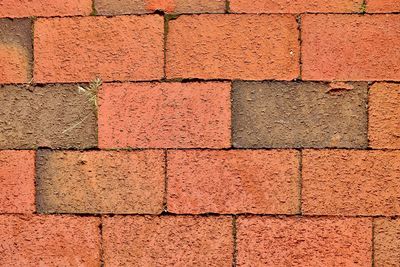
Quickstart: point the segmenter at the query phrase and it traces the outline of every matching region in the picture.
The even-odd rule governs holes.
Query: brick
[[[35,210],[35,187],[34,183],[35,179],[35,151],[4,151],[4,150],[0,152],[0,213],[33,213]]]
[[[371,266],[372,236],[372,226],[371,219],[363,218],[301,218],[302,217],[288,218],[248,217],[239,217],[237,224],[237,266],[307,266],[311,267],[328,266]]]
[[[251,82],[236,82],[233,87],[232,127],[233,131],[233,143],[235,147],[249,147],[253,148],[260,147],[285,148],[302,147],[338,147],[359,148],[368,146],[367,129],[367,83],[336,84],[314,83],[309,82],[299,83],[277,82],[265,82],[261,83]]]
[[[362,6],[363,0],[315,0],[311,1],[307,0],[260,0],[230,0],[230,11],[234,13],[298,13],[313,12],[317,13],[322,12],[331,12],[346,13],[359,12]]]
[[[53,0],[49,1],[43,0],[2,0],[0,3],[0,17],[9,17],[13,18],[26,17],[39,16],[43,17],[56,16],[64,16],[85,15],[89,15],[92,11],[92,0],[70,0],[66,1],[62,0]]]
[[[97,151],[71,152],[63,151],[55,152],[43,151],[38,155],[37,164],[37,208],[39,212],[48,213],[119,213],[123,214],[138,213],[158,214],[162,212],[164,187],[164,153],[160,151],[139,151],[133,152],[123,151],[119,152]]]
[[[11,83],[26,83],[30,81],[31,77],[32,48],[31,31],[31,23],[29,19],[18,19],[14,20],[6,19],[0,19],[0,84]],[[2,11],[0,2],[0,15]]]
[[[0,215],[0,261],[2,266],[100,266],[100,237],[99,226],[100,222],[99,218],[89,217],[55,216],[48,216],[28,215],[30,216]]]
[[[400,12],[400,1],[396,0],[368,0],[367,3],[367,12],[370,13],[381,13],[396,12]]]
[[[204,217],[182,216],[173,216],[151,217],[147,216],[123,217],[117,216],[104,219],[103,234],[104,261],[106,266],[225,266],[232,266],[233,250],[232,218],[228,217]]]
[[[398,44],[400,41],[400,15],[373,15],[369,16],[357,15],[328,15],[320,14],[318,15],[303,15],[302,20],[302,78],[305,80],[356,80],[361,81],[400,80],[400,48]]]
[[[229,147],[231,134],[230,125],[231,120],[230,83],[142,83],[126,84],[110,84],[104,85],[100,92],[99,99],[99,146],[103,148],[122,148],[126,147],[143,148],[182,148],[205,147],[218,148]]]
[[[67,82],[90,81],[99,76],[104,81],[129,80],[153,80],[163,78],[163,35],[164,31],[163,24],[163,17],[158,15],[149,15],[147,16],[125,16],[108,18],[104,17],[85,17],[42,19],[38,19],[35,23],[35,32],[34,36],[35,48],[35,65],[34,78],[36,82],[46,83],[55,82]]]
[[[400,219],[390,219],[380,218],[374,220],[374,266],[379,267],[395,267],[399,265],[400,259]]]
[[[230,79],[263,80],[268,79],[291,80],[297,78],[299,74],[299,49],[297,23],[294,16],[286,15],[219,15],[180,16],[177,20],[169,20],[169,28],[166,55],[167,59],[166,72],[168,78]]]
[[[223,214],[241,213],[276,214],[295,214],[299,208],[298,170],[299,166],[298,153],[294,151],[233,150],[229,151],[197,150],[188,150],[186,151],[168,151],[168,182],[167,197],[168,211],[173,213],[186,214],[218,213]]]
[[[303,152],[303,162],[302,160],[303,172],[302,209],[304,214],[323,215],[400,215],[400,182],[399,176],[400,164],[400,151],[334,150],[319,151],[315,150],[307,150]]]
[[[369,134],[370,146],[374,148],[379,148],[400,149],[400,105],[399,107],[400,99],[400,84],[382,83],[376,83],[370,88],[369,101]]]
[[[104,15],[131,14],[137,14],[152,13],[159,10],[169,13],[223,13],[225,10],[225,0],[155,0],[95,0],[95,6],[98,13]]]
[[[13,86],[4,86],[0,91],[0,149],[32,149],[40,147],[61,148],[89,148],[97,145],[96,115],[94,105],[88,102],[88,98],[86,95],[79,93],[76,85],[55,85],[51,86],[25,88]]]

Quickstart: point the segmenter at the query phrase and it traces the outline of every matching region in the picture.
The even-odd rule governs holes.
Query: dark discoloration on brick
[[[400,260],[400,219],[380,218],[374,220],[374,253],[375,267],[394,267],[399,266]]]
[[[367,136],[367,83],[351,83],[353,89],[349,89],[348,85],[317,83],[308,82],[304,83],[270,82],[259,83],[249,82],[238,82],[233,85],[233,142],[235,147],[265,147],[282,148],[305,147],[330,147],[359,148],[366,147],[368,143]]]
[[[21,88],[14,86],[5,86],[0,89],[0,149],[22,149],[42,147],[59,148],[87,148],[97,146],[97,126],[95,109],[92,103],[88,102],[87,96],[78,92],[76,85],[58,85],[53,86],[25,88]]]
[[[79,151],[62,152],[41,151],[38,155],[36,169],[37,167],[37,208],[39,212],[48,213],[56,212],[67,213],[136,213],[157,214],[162,212],[164,188],[164,154],[162,150],[155,151],[117,152],[97,151],[77,152]]]

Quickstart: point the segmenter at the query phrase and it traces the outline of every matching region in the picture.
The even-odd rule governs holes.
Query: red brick
[[[230,105],[230,85],[226,83],[142,83],[126,84],[107,84],[102,87],[99,97],[99,146],[103,148],[121,148],[125,147],[146,148],[183,148],[202,147],[221,148],[230,146],[230,124],[231,118]]]
[[[259,0],[230,0],[230,11],[238,13],[293,13],[316,12],[337,12],[341,13],[350,12],[359,12],[362,6],[363,0],[312,0],[314,1],[306,0]]]
[[[381,83],[377,83],[370,88],[369,101],[369,134],[370,146],[374,148],[381,148],[400,149],[400,84]]]
[[[13,20],[7,19],[0,19],[0,84],[5,83],[26,83],[30,81],[31,77],[32,48],[31,33],[31,22],[27,19],[17,19]],[[0,2],[0,13],[2,12]]]
[[[228,214],[235,213],[292,214],[298,212],[299,205],[298,172],[298,154],[294,151],[239,150],[225,151],[203,151],[190,150],[186,151],[168,151],[168,193],[167,200],[169,212],[185,214],[217,213]]]
[[[161,10],[170,13],[223,13],[225,10],[225,0],[154,0],[95,0],[95,6],[98,13],[107,15],[126,14],[136,14],[151,13],[157,10]]]
[[[299,76],[299,49],[297,23],[294,16],[288,15],[221,15],[182,16],[169,22],[169,28],[167,44],[167,61],[166,70],[168,78],[236,79],[261,80],[268,79],[291,80]]]
[[[396,0],[368,0],[367,3],[367,12],[372,13],[379,13],[396,12],[400,12],[400,1]]]
[[[400,219],[390,219],[380,218],[374,220],[374,267],[398,267],[400,262]]]
[[[305,266],[309,267],[332,266],[371,266],[372,234],[372,224],[370,219],[364,218],[350,218],[346,219],[338,218],[279,218],[257,217],[240,217],[237,222],[237,266]]]
[[[135,151],[131,152],[125,151],[118,152],[104,151],[88,151],[84,152],[72,151],[44,152],[38,153],[37,166],[37,207],[40,212],[50,213],[54,212],[63,213],[139,213],[154,214],[161,213],[163,208],[164,184],[164,151]]]
[[[50,216],[40,216],[34,215],[28,216],[0,215],[0,261],[2,266],[100,266],[100,246],[99,219],[90,217]]]
[[[125,16],[108,18],[104,17],[87,17],[40,19],[35,22],[35,68],[34,77],[35,81],[44,83],[53,82],[66,82],[89,81],[98,76],[104,81],[125,80],[152,80],[161,78],[163,74],[163,17],[158,15],[150,15],[146,16]]]
[[[105,266],[222,266],[232,266],[233,247],[232,222],[232,218],[228,217],[211,217],[173,216],[151,217],[146,216],[142,217],[117,217],[105,218],[103,227],[104,239],[104,244],[103,242]]]
[[[306,150],[303,154],[303,176],[303,188],[302,192],[303,200],[303,214],[326,215],[400,215],[400,175],[400,151],[332,150],[321,151],[315,150]]]
[[[359,15],[320,15],[304,15],[302,18],[302,48],[303,72],[302,77],[306,80],[364,80],[368,81],[379,80],[400,80],[400,49],[399,45],[400,39],[400,15],[371,15],[367,16]]]
[[[0,17],[10,17],[15,18],[20,17],[43,16],[43,17],[54,16],[62,16],[85,15],[89,15],[92,11],[92,0],[53,0],[49,1],[43,0],[1,0],[0,5]]]
[[[4,151],[4,150],[0,152],[0,213],[31,213],[35,211],[35,187],[34,183],[35,179],[35,151]]]

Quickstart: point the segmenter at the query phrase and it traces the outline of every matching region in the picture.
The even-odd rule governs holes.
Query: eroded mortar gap
[[[367,0],[363,0],[361,5],[360,10],[361,14],[366,14],[367,8]]]
[[[230,13],[230,0],[226,0],[225,5],[225,13]]]
[[[231,117],[230,126],[230,149],[234,149],[234,129],[233,125],[234,119],[234,81],[230,82],[230,103],[230,110],[231,114],[230,119]]]
[[[236,267],[237,265],[237,230],[237,217],[235,214],[232,218],[232,227],[233,245],[233,252],[232,263],[232,267]]]
[[[368,83],[367,89],[366,110],[366,126],[367,144],[367,149],[373,149],[371,148],[370,135],[370,131],[369,133],[370,125],[369,119],[370,109],[370,101],[371,87],[376,83]]]
[[[167,202],[168,190],[168,151],[166,150],[164,150],[164,188],[163,205],[163,213],[168,213],[168,206]]]
[[[100,236],[100,266],[103,267],[104,267],[104,248],[103,244],[104,240],[103,235],[103,216],[100,216],[99,232]]]
[[[161,81],[165,82],[167,78],[167,70],[166,72],[167,64],[167,45],[169,29],[169,21],[177,19],[180,15],[181,14],[174,14],[164,13],[164,37],[163,48],[164,56],[163,63],[164,61],[163,68],[163,79],[162,77]]]
[[[91,16],[97,16],[98,15],[98,11],[97,13],[95,2],[97,0],[92,0],[92,11],[90,15]]]
[[[375,265],[375,218],[372,218],[372,240],[371,247],[372,245],[371,250],[372,250],[371,253],[371,259],[372,267],[376,266]]]
[[[302,39],[302,19],[301,15],[297,15],[296,18],[298,26],[298,35],[299,53],[299,75],[298,79],[301,80],[302,80],[302,59],[302,46],[303,48]]]
[[[299,151],[299,159],[298,178],[298,182],[299,206],[299,215],[302,215],[302,205],[303,205],[302,201],[303,181],[303,177],[302,173],[303,169],[303,151],[301,148]]]

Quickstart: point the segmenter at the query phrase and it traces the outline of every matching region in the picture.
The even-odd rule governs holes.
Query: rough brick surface
[[[233,133],[233,142],[235,147],[283,147],[287,148],[300,147],[367,147],[368,143],[367,132],[367,83],[336,84],[308,83],[266,82],[262,83],[248,82],[233,83],[233,119],[232,123]]]
[[[35,177],[35,151],[0,151],[0,213],[31,213],[35,211],[35,187],[34,183]]]
[[[370,88],[369,101],[369,134],[370,146],[374,148],[385,148],[400,149],[400,84],[381,83],[377,83]]]
[[[298,154],[294,151],[252,151],[248,150],[238,151],[201,151],[192,150],[188,151],[168,151],[168,195],[167,199],[168,211],[175,213],[191,214],[212,213],[228,214],[233,213],[253,213],[292,214],[298,212],[299,204],[298,177]]]
[[[48,216],[40,216],[34,215],[28,216],[0,215],[0,261],[2,266],[14,266],[18,267],[33,266],[100,266],[100,244],[99,219],[91,217]]]
[[[260,80],[268,79],[291,80],[299,76],[299,49],[297,23],[294,16],[281,15],[200,15],[198,16],[182,16],[175,20],[170,21],[167,44],[167,64],[166,69],[168,78],[197,78],[210,79],[214,78]]]
[[[145,213],[152,214],[161,213],[163,204],[164,180],[164,153],[159,151],[114,152],[100,151],[72,152],[42,152],[38,155],[37,168],[37,207],[39,212],[86,213]]]
[[[223,13],[225,10],[225,0],[154,0],[95,0],[95,6],[98,13],[107,15],[126,14],[136,14],[151,13],[157,10],[161,10],[170,13]]]
[[[229,147],[231,134],[230,127],[231,118],[230,105],[230,85],[226,83],[137,83],[133,84],[107,84],[102,87],[99,98],[99,147],[106,148],[136,147],[143,148],[179,148],[205,147],[218,148]]]
[[[96,123],[96,117],[92,103],[89,103],[86,95],[78,93],[77,86],[73,85],[55,85],[53,86],[37,87],[25,88],[27,87],[6,86],[0,89],[0,149],[30,149],[40,147],[63,148],[86,148],[96,146],[97,142]]]
[[[283,218],[251,217],[240,217],[237,222],[237,250],[238,248],[237,260],[238,266],[307,266],[311,267],[330,266],[371,266],[372,236],[372,224],[370,219],[362,218],[352,218],[348,219],[334,218]]]
[[[337,12],[341,13],[350,12],[360,12],[363,0],[312,0],[314,1],[306,0],[234,0],[230,0],[230,11],[240,13],[293,13],[316,12]]]
[[[89,15],[92,11],[92,0],[50,0],[52,1],[44,0],[0,0],[0,17],[9,17],[16,18],[20,17],[43,16],[62,16],[85,15]]]
[[[232,217],[193,217],[189,216],[179,217],[146,217],[114,217],[105,219],[103,228],[104,238],[104,254],[105,266],[222,266],[232,266],[233,247],[232,224]]]
[[[374,13],[379,13],[396,12],[400,12],[400,1],[396,0],[367,0],[367,12]]]
[[[400,15],[370,15],[366,16],[358,15],[320,15],[308,15],[302,16],[302,64],[303,68],[302,79],[308,80],[400,80],[400,46],[398,45],[400,41]]]
[[[350,150],[308,150],[303,152],[303,158],[302,162],[303,170],[302,178],[303,180],[302,195],[303,197],[302,206],[304,214],[327,215],[400,215],[400,181],[399,177],[400,169],[400,151],[370,151],[366,150],[362,151]]]
[[[31,77],[32,46],[31,35],[31,23],[29,19],[19,19],[15,20],[5,19],[0,19],[0,83],[25,83],[30,81]],[[2,11],[0,2],[0,15]]]
[[[378,218],[380,219],[375,219],[374,224],[374,267],[395,267],[399,266],[400,260],[400,219],[390,219]]]
[[[149,15],[147,16],[125,16],[109,18],[105,17],[88,17],[44,19],[37,20],[35,24],[35,64],[34,81],[39,82],[64,82],[91,81],[98,75],[103,81],[126,80],[149,80],[160,79],[163,75],[163,17],[158,15]]]

